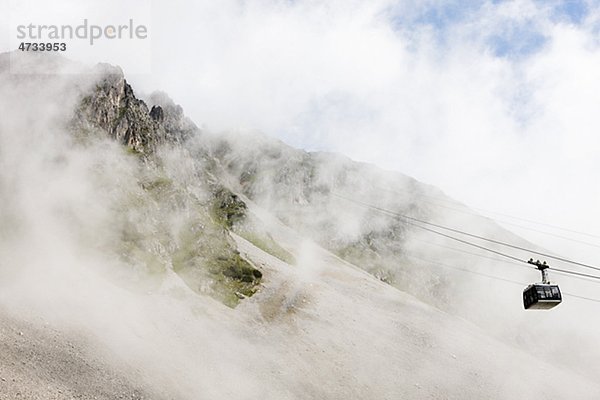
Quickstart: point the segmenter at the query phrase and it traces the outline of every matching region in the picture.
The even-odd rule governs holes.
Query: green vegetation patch
[[[243,258],[235,248],[234,242],[226,231],[221,227],[206,221],[195,221],[183,228],[179,236],[177,249],[174,253],[172,259],[173,270],[178,273],[191,289],[198,292],[208,294],[231,307],[235,307],[242,298],[251,296],[255,293],[262,278],[262,273]]]
[[[229,229],[238,223],[242,222],[246,218],[247,210],[247,206],[236,194],[225,188],[221,188],[216,192],[212,210],[215,218],[219,223]]]
[[[225,226],[212,216],[213,203],[203,204],[202,201],[157,165],[151,165],[147,159],[146,167],[151,166],[140,180],[138,188],[132,189],[130,195],[120,203],[116,225],[120,227],[118,242],[119,253],[124,260],[135,265],[143,265],[149,273],[164,273],[169,267],[182,278],[183,282],[195,292],[210,296],[231,307],[235,307],[241,299],[251,296],[255,293],[262,278],[262,273],[240,255],[236,249],[236,245]]]

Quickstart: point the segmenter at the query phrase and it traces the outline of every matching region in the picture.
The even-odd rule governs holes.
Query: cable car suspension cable
[[[460,242],[474,246],[520,262],[527,262],[518,258],[469,242],[427,228],[408,221],[415,221],[419,223],[471,237],[490,242],[496,244],[536,254],[545,257],[568,263],[590,269],[600,271],[600,267],[578,262],[561,257],[548,254],[508,243],[459,230],[433,223],[375,206],[334,193],[331,193],[335,196],[360,205],[388,214],[400,217],[404,219],[411,225],[416,226],[421,228]],[[586,276],[586,274],[574,273],[577,275]],[[590,276],[599,279],[600,277]]]
[[[460,231],[452,228],[443,227],[443,226],[431,223],[407,216],[365,203],[355,200],[333,193],[336,196],[341,198],[384,213],[403,218],[405,219],[407,224],[417,227],[424,230],[447,238],[479,249],[493,253],[520,263],[531,264],[527,261],[519,258],[490,248],[473,243],[469,241],[452,236],[421,225],[412,221],[416,221],[441,228],[481,239],[525,251],[528,251],[539,255],[543,255],[545,254],[512,245]],[[600,280],[600,276],[593,275],[574,271],[556,268],[552,267],[552,270],[576,276],[599,280]],[[552,259],[556,257],[545,255]],[[600,270],[600,268],[592,267],[594,269]],[[536,267],[530,267],[536,269]]]

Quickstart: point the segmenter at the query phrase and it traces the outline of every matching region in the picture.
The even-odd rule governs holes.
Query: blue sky
[[[552,2],[552,13],[555,18],[561,20],[565,20],[572,23],[577,24],[582,22],[589,12],[589,7],[587,2],[583,0],[566,0],[562,1],[558,1]],[[538,3],[544,4],[543,0],[537,0]]]
[[[406,7],[399,10],[392,7],[390,12],[392,23],[397,30],[410,30],[427,28],[432,29],[437,40],[443,45],[448,45],[447,41],[450,32],[467,24],[476,22],[486,8],[503,5],[510,2],[503,0],[473,0],[467,1],[450,0],[446,1],[435,1],[420,7],[412,7],[413,13],[406,13]],[[541,49],[547,42],[547,38],[542,29],[537,23],[537,15],[527,18],[511,20],[507,18],[500,26],[489,27],[488,31],[482,32],[491,51],[499,57],[525,57]],[[548,16],[550,20],[559,23],[573,24],[577,25],[583,23],[590,10],[590,4],[584,0],[534,0],[533,3]]]

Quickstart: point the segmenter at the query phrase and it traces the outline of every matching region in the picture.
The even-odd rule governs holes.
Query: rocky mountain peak
[[[175,143],[183,141],[198,129],[188,118],[184,116],[182,108],[165,96],[154,96],[151,101],[159,103],[149,108],[146,102],[136,96],[131,86],[125,78],[123,72],[120,68],[106,64],[99,64],[94,71],[98,78],[91,92],[83,97],[76,112],[76,129],[99,129],[107,132],[110,137],[127,146],[135,152],[144,153],[150,152],[162,143]]]

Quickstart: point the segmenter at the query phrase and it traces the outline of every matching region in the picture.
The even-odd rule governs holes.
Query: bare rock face
[[[141,153],[151,152],[157,145],[167,142],[182,142],[198,128],[183,115],[183,110],[169,99],[170,103],[165,106],[157,105],[150,110],[144,101],[136,97],[133,90],[124,77],[123,72],[120,68],[104,64],[100,64],[95,68],[99,78],[91,94],[83,97],[75,119],[77,128],[100,129],[107,132],[110,137],[129,147],[133,151]]]
[[[200,132],[193,122],[185,116],[182,107],[176,104],[164,93],[154,93],[146,102],[135,95],[119,67],[100,63],[93,73],[94,81],[82,90],[71,128],[74,138],[93,139],[108,137],[122,144],[136,155],[130,159],[139,162],[139,187],[130,188],[134,194],[124,200],[128,202],[135,196],[133,203],[121,208],[113,223],[119,237],[117,252],[122,260],[131,265],[139,266],[154,274],[159,274],[171,268],[191,290],[203,295],[209,295],[233,308],[243,299],[254,295],[261,280],[262,273],[241,256],[230,233],[234,223],[241,223],[245,218],[246,205],[242,200],[209,177],[209,168],[215,163],[207,157],[191,157],[190,148],[199,148],[191,138]],[[182,161],[178,168],[172,169],[166,166],[165,159],[174,154]],[[171,230],[173,219],[187,221],[181,226]],[[192,184],[176,172],[189,174]]]
[[[151,118],[155,121],[160,122],[164,120],[164,112],[161,106],[153,106],[150,112],[150,114]]]
[[[179,143],[186,140],[199,131],[198,127],[187,117],[184,115],[183,108],[179,105],[175,104],[171,98],[165,92],[155,92],[149,97],[148,102],[153,105],[150,115],[159,123],[166,141],[172,143]]]

